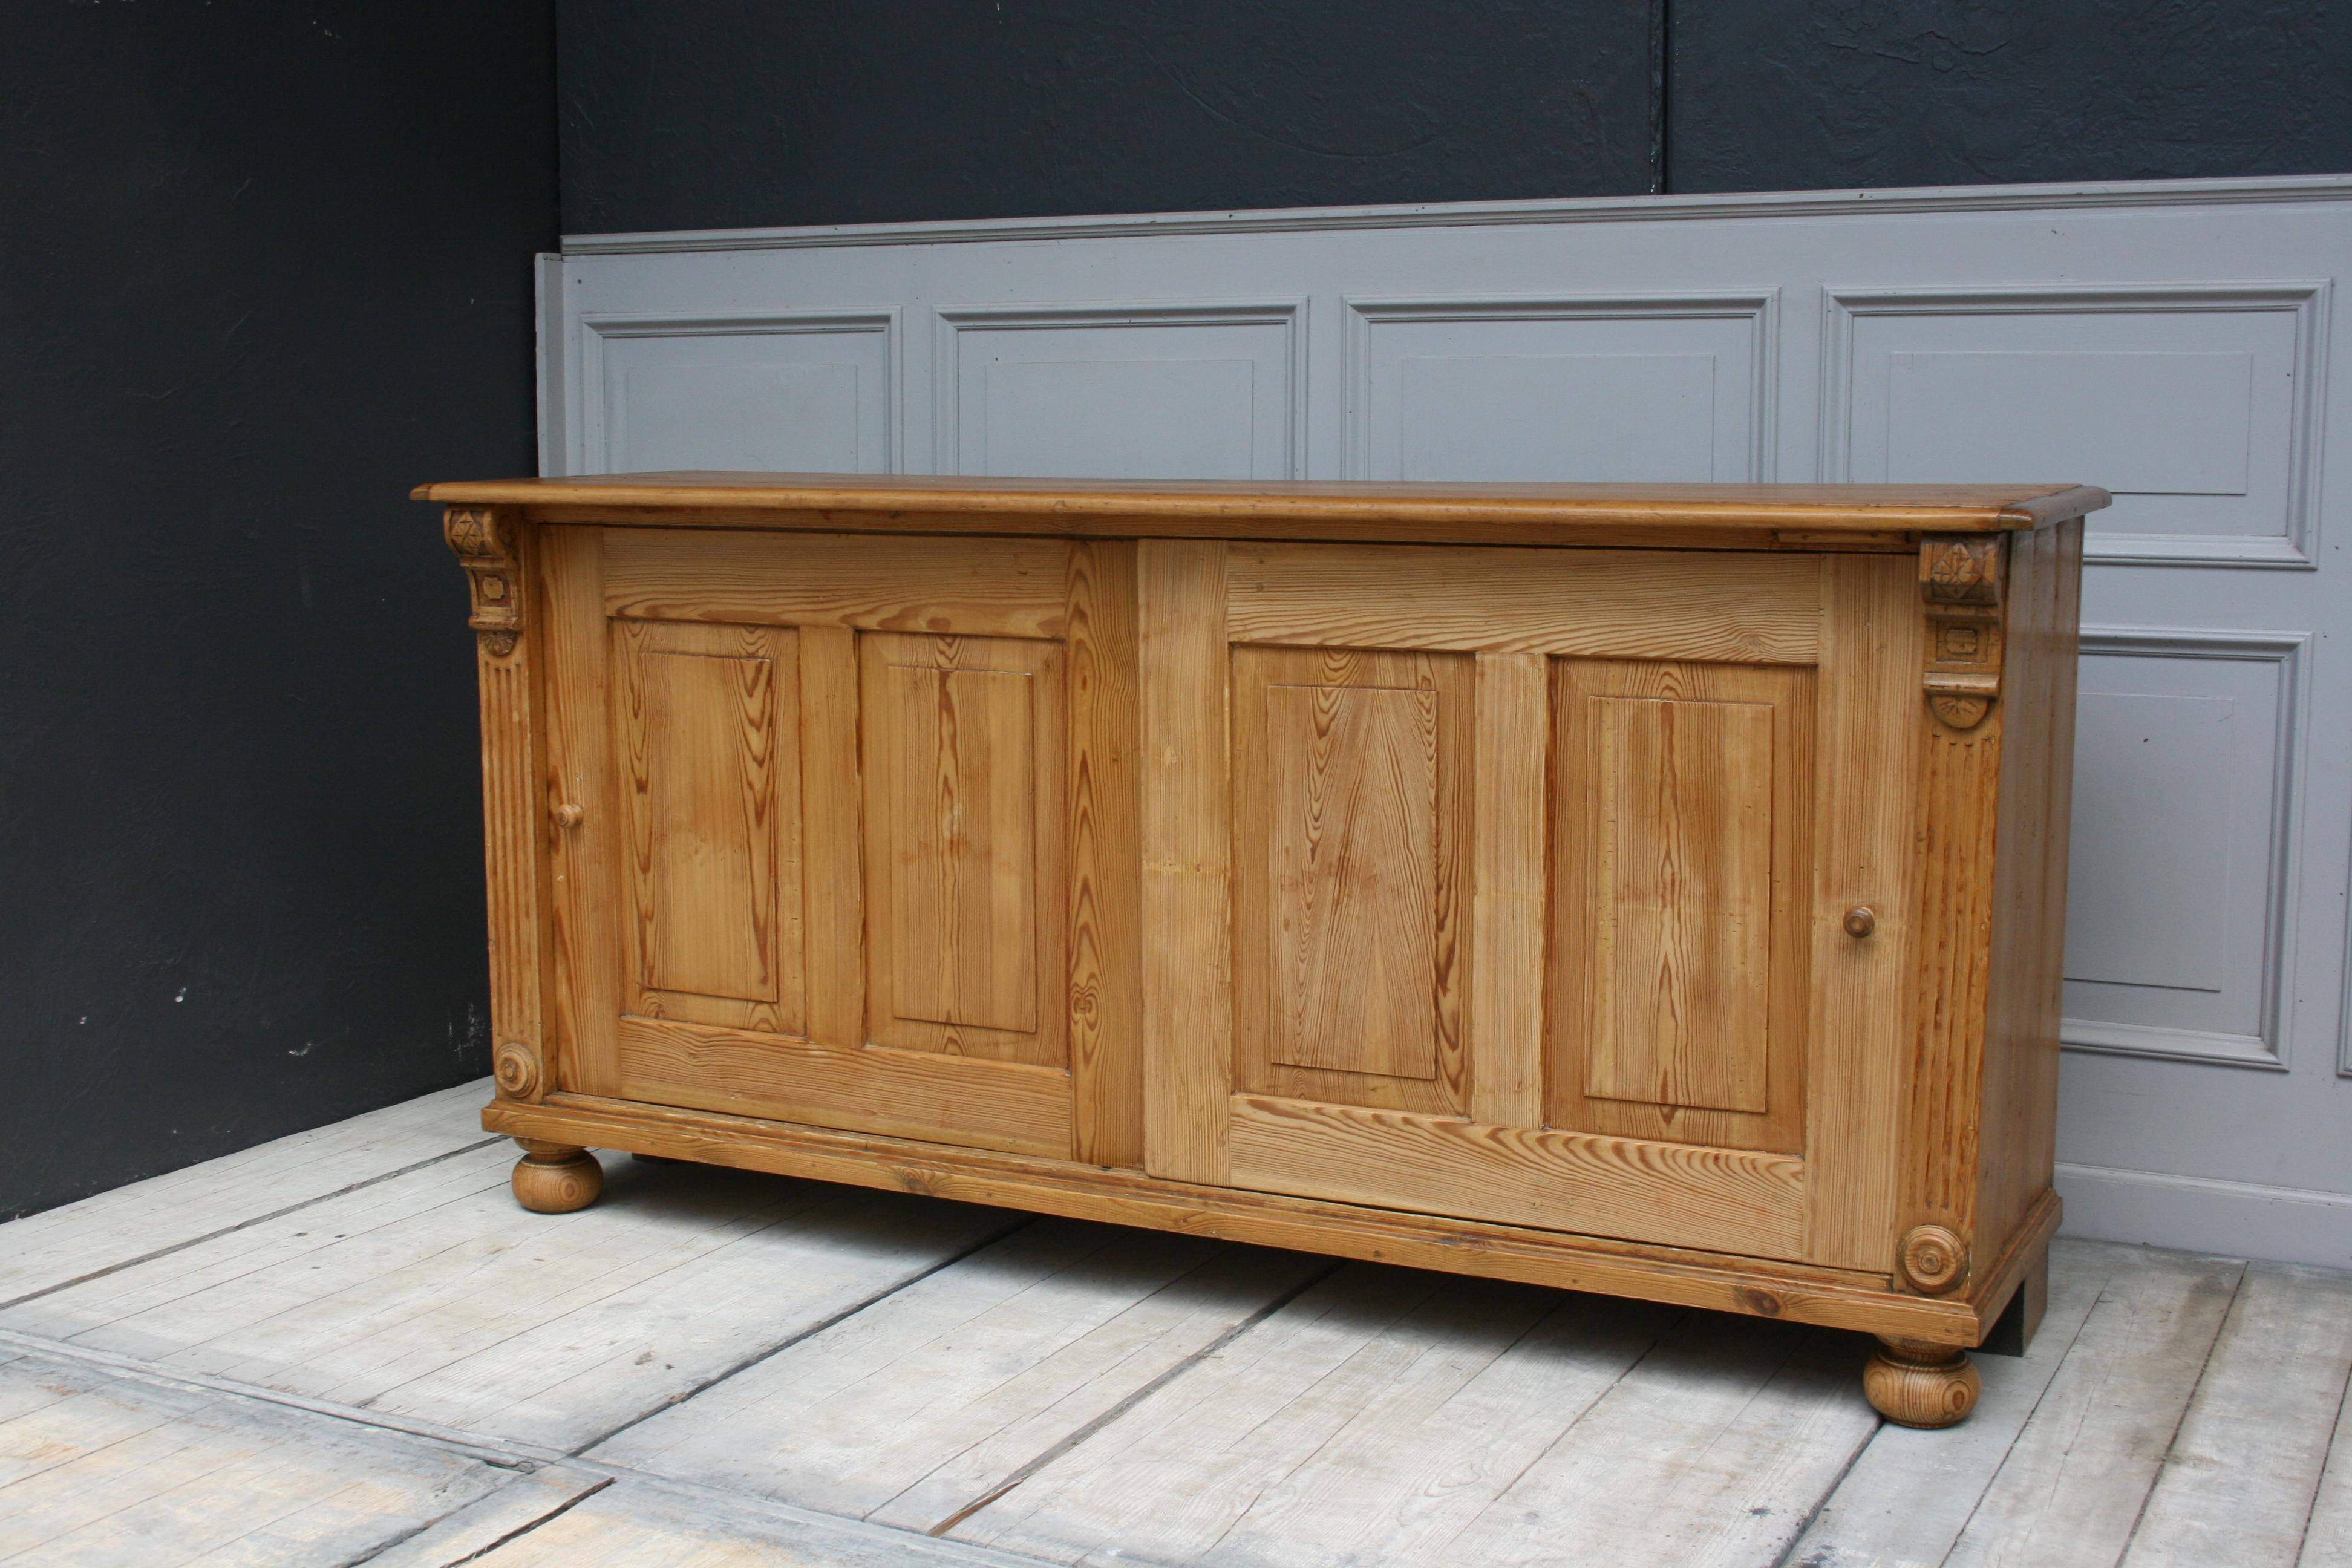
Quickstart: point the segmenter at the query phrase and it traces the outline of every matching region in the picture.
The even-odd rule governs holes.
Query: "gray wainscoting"
[[[2075,1234],[2352,1266],[2352,1042],[2345,1031],[2352,630],[2352,398],[2327,399],[2328,363],[2347,347],[2331,297],[2352,261],[2352,176],[2291,179],[1590,201],[572,237],[541,267],[542,468],[551,473],[678,468],[1160,477],[1711,480],[2084,480],[2117,492],[2090,531],[2059,1157]]]

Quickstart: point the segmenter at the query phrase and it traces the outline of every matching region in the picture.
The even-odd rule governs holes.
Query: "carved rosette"
[[[1926,1224],[1913,1227],[1903,1236],[1898,1250],[1898,1264],[1903,1279],[1923,1295],[1942,1295],[1963,1284],[1970,1269],[1968,1247],[1957,1233],[1942,1225]]]
[[[512,653],[522,629],[521,597],[511,514],[494,508],[453,506],[445,510],[445,540],[467,574],[471,609],[468,624],[476,630],[484,650],[501,658]]]
[[[499,1047],[494,1058],[494,1079],[500,1095],[507,1098],[527,1100],[532,1098],[540,1088],[541,1068],[537,1054],[521,1042],[509,1041]]]
[[[1928,536],[1922,538],[1919,574],[1930,643],[1922,683],[1926,698],[1937,719],[1954,730],[1967,731],[1981,722],[2000,696],[2002,648],[2001,604],[2003,550],[2000,536]]]

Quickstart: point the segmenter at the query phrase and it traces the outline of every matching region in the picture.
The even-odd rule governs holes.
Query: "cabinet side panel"
[[[799,627],[801,756],[804,862],[803,900],[807,985],[805,1005],[808,1037],[819,1044],[850,1048],[865,1043],[866,984],[863,813],[858,790],[858,635],[847,627],[813,626]]]
[[[1144,1014],[1147,1168],[1154,1175],[1217,1184],[1226,1180],[1233,1058],[1231,827],[1229,814],[1225,545],[1213,542],[1146,541],[1139,545],[1141,718],[1149,785],[1143,792]]]
[[[1985,1052],[1975,1253],[1980,1264],[1995,1257],[2052,1180],[2061,1016],[2084,522],[2076,518],[2037,531],[2013,545],[2010,626],[2006,640],[2010,712],[2003,753],[1994,868],[1992,955]]]
[[[612,768],[606,624],[603,612],[602,532],[593,527],[558,527],[541,531],[548,800],[581,808],[579,821],[554,836],[551,858],[550,1016],[555,1057],[544,1077],[555,1087],[606,1096],[619,1092],[620,1070],[615,1021],[621,1011],[621,860],[629,828]]]

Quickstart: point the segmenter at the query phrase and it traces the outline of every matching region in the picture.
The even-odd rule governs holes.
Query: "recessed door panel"
[[[1236,1016],[1244,1087],[1392,1109],[1457,1110],[1464,1097],[1462,927],[1465,913],[1470,661],[1460,655],[1244,647],[1234,651],[1234,835],[1238,863],[1236,974],[1243,1001]]]
[[[1057,1066],[1066,1065],[1066,1023],[1058,984],[1048,993],[1045,978],[1063,974],[1062,777],[1064,771],[1060,647],[1022,639],[873,636],[860,639],[869,929],[869,1039],[888,1046]]]
[[[1802,668],[1570,659],[1553,664],[1552,925],[1547,1119],[1553,1126],[1724,1146],[1801,1150],[1808,925],[1802,913],[1811,838],[1813,672]]]
[[[646,1015],[797,1034],[803,1029],[804,965],[801,940],[797,649],[793,633],[780,628],[618,621],[614,624],[616,715],[628,828],[628,973],[636,994],[634,1010]]]

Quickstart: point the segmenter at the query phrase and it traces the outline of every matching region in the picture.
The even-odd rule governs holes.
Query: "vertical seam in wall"
[[[1650,189],[1652,195],[1664,195],[1668,189],[1669,86],[1671,75],[1670,52],[1671,37],[1669,8],[1670,0],[1653,0],[1650,36],[1651,72],[1649,161],[1651,175]]]

